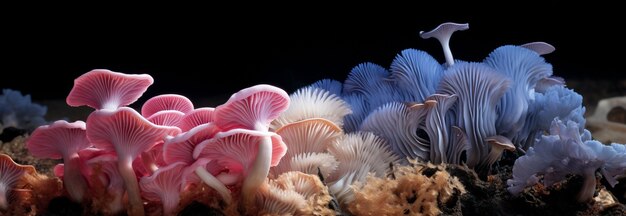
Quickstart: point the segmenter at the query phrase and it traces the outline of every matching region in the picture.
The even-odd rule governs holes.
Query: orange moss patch
[[[355,196],[355,200],[349,204],[348,209],[353,215],[436,215],[440,214],[439,204],[445,203],[453,196],[465,193],[464,187],[456,177],[451,177],[449,173],[445,170],[445,165],[422,164],[414,162],[410,165],[397,167],[392,176],[385,178],[380,178],[369,175],[365,184],[357,184],[353,186]]]

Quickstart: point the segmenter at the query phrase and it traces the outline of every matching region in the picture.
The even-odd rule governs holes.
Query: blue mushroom
[[[456,119],[454,125],[463,129],[468,137],[469,145],[467,157],[467,165],[472,168],[485,162],[490,148],[485,139],[492,136],[498,135],[496,129],[496,106],[504,94],[509,88],[510,80],[501,74],[496,72],[492,68],[480,63],[459,63],[448,69],[442,80],[438,89],[438,93],[458,96],[457,103],[452,109]]]
[[[397,85],[398,90],[406,93],[408,96],[407,101],[422,102],[428,97],[434,93],[439,82],[444,73],[444,68],[429,54],[423,51],[412,49],[406,49],[396,56],[391,65],[391,77]]]
[[[528,104],[533,95],[536,84],[541,80],[552,75],[552,66],[535,52],[529,49],[517,46],[506,45],[496,49],[482,62],[492,67],[498,72],[503,74],[511,79],[511,89],[507,91],[499,103],[497,110],[499,116],[496,123],[497,125],[498,133],[510,137],[519,132],[523,126],[528,109]]]

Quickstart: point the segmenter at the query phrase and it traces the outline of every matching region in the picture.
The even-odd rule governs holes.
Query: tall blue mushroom
[[[497,135],[496,128],[496,105],[508,89],[511,81],[499,73],[495,72],[492,68],[480,63],[460,63],[448,69],[441,82],[439,88],[438,93],[458,96],[457,102],[452,109],[457,118],[455,125],[463,129],[468,137],[469,144],[467,158],[467,166],[474,167],[485,162],[490,149],[485,139],[492,136]]]
[[[424,102],[426,111],[427,113],[425,118],[424,129],[428,135],[430,143],[430,162],[438,164],[439,163],[449,163],[454,159],[448,157],[461,153],[451,152],[459,150],[449,146],[453,143],[450,138],[450,129],[451,123],[446,116],[447,112],[453,105],[457,99],[456,95],[433,94]]]
[[[450,49],[449,42],[452,35],[455,31],[460,31],[469,29],[469,24],[461,24],[448,22],[440,25],[434,29],[428,32],[421,31],[420,36],[424,39],[432,38],[436,38],[440,43],[443,49],[443,50],[447,65],[450,66],[454,65],[454,59],[452,53]]]

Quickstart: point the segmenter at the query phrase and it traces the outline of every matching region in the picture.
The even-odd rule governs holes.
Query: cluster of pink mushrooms
[[[172,94],[161,95],[148,99],[141,108],[141,113],[127,106],[139,98],[153,82],[153,78],[147,74],[131,75],[104,70],[93,70],[77,78],[66,100],[70,106],[88,106],[95,109],[85,121],[68,122],[60,120],[35,130],[27,142],[27,148],[35,157],[61,159],[65,162],[55,167],[55,175],[61,177],[70,198],[77,202],[97,197],[90,197],[90,188],[94,185],[105,185],[110,201],[105,212],[116,214],[127,208],[129,215],[144,215],[143,199],[163,202],[163,214],[168,215],[175,213],[182,191],[191,184],[203,182],[219,193],[226,205],[233,201],[229,186],[241,183],[239,196],[244,204],[252,202],[257,189],[264,183],[272,165],[276,166],[288,149],[280,136],[269,130],[270,123],[289,107],[289,95],[281,89],[268,85],[259,85],[244,89],[234,94],[226,103],[214,108],[195,108],[192,102],[184,96]]]

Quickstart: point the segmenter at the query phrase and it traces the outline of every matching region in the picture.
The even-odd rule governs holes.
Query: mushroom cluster
[[[130,107],[155,81],[147,74],[126,74],[105,70],[92,70],[75,79],[74,85],[66,100],[70,106],[88,106],[96,109],[83,121],[68,122],[61,120],[36,128],[25,144],[32,156],[62,160],[54,169],[55,175],[62,180],[65,196],[88,207],[90,214],[115,215],[125,212],[129,215],[159,214],[175,215],[192,199],[228,214],[315,215],[333,215],[343,213],[342,209],[358,215],[362,210],[384,214],[436,214],[440,210],[434,205],[445,203],[454,191],[463,192],[463,186],[443,168],[446,164],[464,164],[476,171],[480,177],[486,178],[505,151],[527,154],[517,159],[513,168],[513,178],[508,183],[510,192],[518,195],[525,187],[541,182],[547,185],[563,179],[566,174],[579,174],[585,176],[585,185],[577,200],[586,201],[594,195],[596,171],[600,171],[612,186],[626,171],[626,148],[621,144],[603,145],[593,140],[586,129],[582,96],[565,87],[564,79],[552,75],[552,66],[541,56],[556,50],[549,43],[535,42],[518,46],[508,45],[495,49],[481,62],[454,60],[450,47],[451,33],[469,29],[469,24],[444,23],[430,32],[420,32],[421,37],[438,39],[444,51],[445,63],[440,63],[426,52],[414,49],[402,50],[388,68],[372,63],[362,63],[353,68],[344,82],[324,79],[299,89],[290,95],[281,89],[270,85],[255,85],[233,94],[227,102],[216,107],[195,107],[192,101],[182,95],[164,94],[146,100],[139,111]],[[42,190],[42,186],[31,181],[38,178],[31,167],[18,166],[6,156],[0,154],[0,214],[11,210],[12,194]]]
[[[453,32],[470,29],[468,24],[445,23],[431,31],[419,33],[424,39],[435,38],[441,43],[446,62],[441,64],[426,52],[414,49],[403,50],[395,58],[388,69],[373,63],[362,63],[353,68],[344,83],[332,80],[321,80],[311,85],[332,92],[350,105],[352,113],[344,117],[344,130],[348,132],[361,131],[371,132],[383,138],[394,154],[400,158],[416,159],[436,163],[466,164],[483,176],[489,174],[492,164],[498,161],[504,151],[523,151],[529,148],[540,132],[548,129],[544,124],[538,123],[539,119],[552,119],[574,109],[584,110],[578,101],[568,102],[576,106],[559,108],[558,112],[543,112],[548,107],[537,104],[536,98],[554,94],[556,87],[564,88],[562,79],[552,76],[552,67],[540,55],[550,53],[555,48],[544,42],[529,43],[519,46],[507,45],[496,49],[481,62],[468,62],[454,59],[450,47],[450,40]],[[550,107],[559,106],[557,101],[545,101]],[[407,160],[402,160],[402,164],[407,164]]]
[[[545,172],[544,168],[555,171],[556,167],[549,161],[576,160],[572,149],[564,148],[570,140],[581,135],[568,135],[568,140],[548,138],[543,134],[558,135],[553,131],[566,126],[555,126],[553,121],[568,122],[567,130],[577,130],[578,134],[587,134],[581,96],[572,90],[565,87],[565,82],[562,78],[553,76],[552,67],[541,55],[548,54],[556,49],[546,42],[534,42],[521,45],[506,45],[493,50],[482,62],[468,62],[454,59],[450,47],[450,39],[453,32],[467,30],[468,24],[445,23],[428,32],[419,32],[423,39],[436,38],[441,43],[446,62],[441,64],[426,52],[407,48],[395,58],[388,69],[373,63],[362,63],[353,68],[344,82],[325,79],[312,84],[307,88],[320,88],[332,93],[348,104],[353,112],[344,116],[344,132],[370,132],[384,139],[385,143],[394,155],[402,159],[399,163],[406,164],[411,160],[436,163],[465,164],[476,171],[484,179],[491,173],[492,165],[501,158],[505,150],[519,154],[551,150],[553,154],[532,154],[518,159],[514,168],[514,179],[510,181],[511,191],[517,193],[526,186],[538,181],[535,176],[546,175],[545,183],[553,182],[554,174]],[[620,150],[624,145],[614,143],[613,151],[603,150],[603,154],[595,153],[587,147],[581,148],[581,153],[609,157],[599,161],[595,164],[585,163],[589,173],[571,172],[573,168],[583,167],[576,165],[562,165],[560,173],[590,175],[608,163],[613,175],[604,175],[614,184],[619,176],[624,176],[625,163],[610,163],[624,155]],[[589,200],[590,189],[585,189],[580,201]],[[527,165],[544,162],[541,166]],[[530,178],[537,181],[525,182]],[[565,176],[559,174],[557,180]]]
[[[271,166],[276,166],[286,152],[286,147],[280,135],[270,131],[270,123],[289,107],[289,96],[281,89],[267,85],[259,85],[244,89],[233,95],[225,104],[215,107],[194,108],[193,102],[181,95],[170,94],[160,95],[149,99],[141,106],[141,113],[127,106],[139,98],[154,81],[148,74],[132,75],[105,70],[93,70],[77,78],[66,102],[72,106],[88,106],[95,109],[85,121],[68,122],[62,120],[37,128],[27,141],[27,148],[33,156],[44,158],[63,159],[63,164],[55,166],[55,174],[63,180],[68,195],[74,202],[93,203],[99,214],[118,214],[126,208],[129,215],[144,215],[144,201],[162,203],[163,215],[176,215],[182,192],[195,185],[206,184],[221,196],[225,206],[233,205],[234,197],[240,198],[243,203],[252,202],[257,191],[265,182]],[[233,194],[238,190],[242,194]]]

